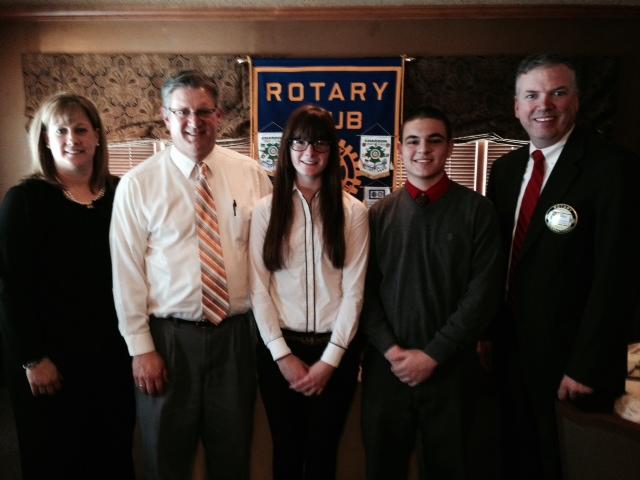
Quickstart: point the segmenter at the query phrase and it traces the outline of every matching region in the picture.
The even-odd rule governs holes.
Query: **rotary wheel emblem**
[[[366,151],[364,155],[366,159],[370,162],[374,164],[379,163],[385,155],[383,148],[379,146],[370,146]]]
[[[277,160],[279,151],[279,144],[266,143],[261,151],[261,162],[272,167],[274,166]]]
[[[357,153],[353,151],[353,147],[346,143],[345,139],[340,139],[339,143],[343,186],[344,190],[348,193],[355,195],[358,193],[359,187],[361,185],[360,174],[360,167]]]

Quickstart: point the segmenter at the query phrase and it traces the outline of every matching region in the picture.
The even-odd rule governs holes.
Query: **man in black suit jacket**
[[[523,60],[516,75],[515,114],[529,135],[530,145],[508,154],[496,161],[491,172],[488,193],[498,211],[505,251],[510,259],[505,305],[496,324],[496,354],[503,388],[506,459],[505,478],[560,479],[560,462],[555,415],[555,399],[572,401],[576,404],[610,410],[614,398],[623,392],[626,369],[623,323],[629,319],[630,295],[624,281],[624,269],[630,265],[628,227],[638,219],[625,214],[629,206],[628,171],[630,156],[593,133],[574,127],[579,104],[575,70],[568,61],[552,55],[540,55]],[[539,199],[524,199],[529,180],[536,175],[532,155],[535,150],[542,150],[544,169],[537,172]],[[528,227],[516,227],[522,204],[532,212]]]

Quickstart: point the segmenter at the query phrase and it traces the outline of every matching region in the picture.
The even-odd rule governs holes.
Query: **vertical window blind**
[[[451,179],[484,195],[489,177],[492,164],[499,157],[527,143],[522,141],[504,139],[492,134],[454,139],[454,147],[451,157],[446,161],[445,170]],[[110,143],[109,148],[109,162],[111,174],[120,176],[152,155],[170,146],[169,140],[155,139]],[[216,142],[220,145],[237,151],[248,156],[250,152],[250,143],[248,138],[236,138],[234,139],[221,139]],[[396,162],[394,174],[394,189],[401,187],[406,179],[406,175],[401,161]]]
[[[504,139],[494,134],[485,134],[466,137],[454,138],[454,146],[452,154],[445,164],[445,170],[451,179],[467,187],[485,195],[492,164],[499,157],[528,143],[524,141]],[[406,175],[402,161],[398,161],[395,166],[393,186],[394,190],[403,186],[406,179]]]
[[[168,147],[172,143],[168,140],[160,139],[147,139],[143,140],[135,140],[123,142],[113,142],[108,145],[109,155],[109,166],[110,172],[114,175],[121,176],[134,167],[156,153]],[[250,153],[250,144],[248,138],[236,138],[234,139],[219,139],[216,143],[224,147],[226,147],[248,156]]]

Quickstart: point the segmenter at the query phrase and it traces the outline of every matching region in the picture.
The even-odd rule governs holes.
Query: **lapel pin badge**
[[[567,204],[556,204],[549,208],[545,215],[545,222],[548,228],[554,233],[563,234],[571,232],[576,226],[578,222],[578,215],[575,209],[571,206]]]

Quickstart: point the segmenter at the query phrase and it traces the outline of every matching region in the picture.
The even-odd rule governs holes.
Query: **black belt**
[[[328,344],[331,338],[331,332],[322,333],[306,332],[300,332],[283,329],[282,332],[285,340],[307,346],[322,346]]]
[[[167,317],[160,317],[150,316],[150,320],[160,320],[172,323],[175,325],[181,325],[188,326],[196,328],[214,328],[218,326],[211,322],[207,320],[189,320],[171,316]]]

